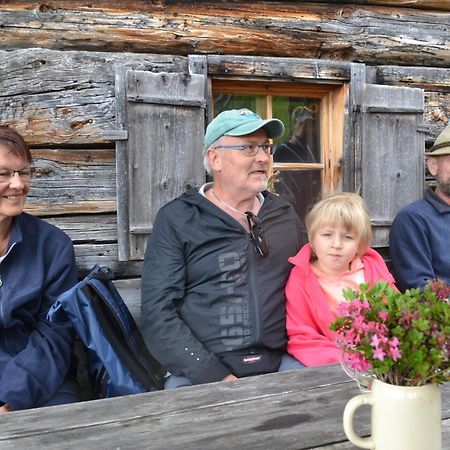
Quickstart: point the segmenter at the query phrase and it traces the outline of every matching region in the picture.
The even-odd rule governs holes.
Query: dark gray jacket
[[[257,254],[245,229],[235,220],[196,191],[190,191],[166,205],[158,212],[146,251],[142,277],[142,328],[147,345],[156,358],[174,375],[184,375],[194,384],[217,381],[232,373],[238,377],[277,371],[286,344],[284,287],[291,267],[288,258],[296,254],[305,241],[304,228],[290,205],[280,198],[268,192],[263,193],[265,200],[258,215],[270,246],[270,255],[263,257]]]

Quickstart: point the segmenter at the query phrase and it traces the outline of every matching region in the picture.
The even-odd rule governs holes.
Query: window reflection
[[[273,190],[283,198],[292,204],[298,216],[303,220],[314,203],[320,198],[321,190],[321,171],[317,170],[310,170],[294,171],[291,170],[287,171],[278,171],[274,173],[273,180]]]
[[[285,135],[274,142],[278,145],[274,158],[274,162],[289,162],[296,163],[321,162],[320,143],[320,122],[319,113],[320,107],[318,100],[298,97],[274,97],[274,117],[278,117],[284,122],[286,129]],[[279,110],[279,115],[275,110],[275,104]]]

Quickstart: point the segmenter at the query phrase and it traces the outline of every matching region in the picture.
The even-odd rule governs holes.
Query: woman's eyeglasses
[[[3,183],[8,182],[14,177],[16,173],[18,174],[20,179],[24,182],[29,182],[32,178],[34,173],[34,169],[32,168],[25,169],[19,170],[14,170],[10,169],[0,168],[0,183]]]
[[[250,237],[257,252],[262,256],[266,256],[269,254],[270,250],[268,242],[262,229],[260,220],[256,215],[249,211],[245,212],[250,230]]]

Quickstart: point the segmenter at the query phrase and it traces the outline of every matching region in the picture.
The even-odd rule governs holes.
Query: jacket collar
[[[449,205],[442,200],[435,192],[433,188],[428,188],[424,196],[427,201],[432,204],[433,207],[440,213],[449,213],[450,211],[450,205]]]

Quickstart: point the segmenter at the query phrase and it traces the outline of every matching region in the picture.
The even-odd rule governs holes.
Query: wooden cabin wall
[[[115,129],[115,68],[124,64],[147,70],[175,72],[186,68],[188,54],[224,55],[222,59],[211,55],[208,63],[210,74],[251,74],[254,67],[247,61],[226,60],[226,55],[239,55],[307,58],[366,63],[370,81],[386,85],[419,87],[425,89],[426,103],[425,119],[431,130],[426,143],[431,144],[450,117],[450,7],[446,1],[369,1],[343,2],[264,1],[252,2],[222,1],[183,2],[179,1],[142,1],[126,2],[114,0],[90,2],[70,1],[0,1],[0,123],[10,125],[22,133],[31,146],[38,171],[29,196],[28,211],[45,218],[63,228],[74,241],[81,276],[95,263],[111,266],[119,278],[139,277],[142,262],[119,262],[117,256],[116,207],[116,175],[114,142],[107,139],[107,131]]]

